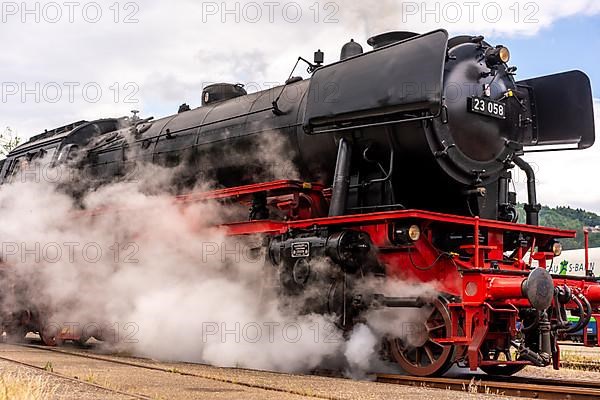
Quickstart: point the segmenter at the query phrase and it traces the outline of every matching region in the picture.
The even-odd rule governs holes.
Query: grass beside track
[[[0,400],[45,400],[51,398],[56,392],[59,387],[52,383],[45,377],[26,372],[4,372],[0,374]]]
[[[584,355],[577,351],[563,350],[561,353],[561,368],[565,368],[579,370],[598,372],[600,372],[600,357],[597,355]]]

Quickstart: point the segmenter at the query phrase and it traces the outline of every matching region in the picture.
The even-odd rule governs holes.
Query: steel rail
[[[456,377],[419,377],[406,375],[386,374],[372,374],[377,382],[383,383],[484,394],[490,394],[551,400],[588,400],[600,398],[600,382],[584,380],[568,380],[562,379],[554,380],[545,378],[525,377],[505,377],[485,375],[460,375]],[[243,386],[272,391],[299,394],[291,391],[258,384],[249,384],[208,375],[176,370],[170,368],[147,364],[143,361],[153,361],[144,359],[139,362],[116,359],[109,355],[105,356],[89,353],[84,350],[78,351],[73,351],[31,344],[15,344],[15,346],[35,349],[133,367],[206,379],[226,383],[233,383]],[[41,367],[25,363],[0,356],[0,360],[3,360],[44,371],[59,378],[65,379],[121,394],[142,399],[149,399],[149,397],[126,392],[119,391],[67,376],[49,371]],[[331,398],[313,395],[317,398]]]
[[[551,400],[588,400],[600,398],[600,383],[590,381],[562,380],[555,380],[536,378],[506,377],[496,377],[484,375],[471,375],[454,378],[438,377],[420,377],[390,374],[376,374],[376,382],[413,386],[426,387],[460,391],[485,394],[491,394]]]

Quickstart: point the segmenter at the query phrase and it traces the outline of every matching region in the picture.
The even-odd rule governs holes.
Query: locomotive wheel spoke
[[[415,348],[415,352],[414,350],[415,355],[415,359],[414,363],[412,363],[413,365],[418,367],[419,365],[419,361],[420,357],[419,348]]]
[[[434,314],[437,311],[435,307],[431,307],[431,308],[427,315],[426,316],[425,320],[427,321],[431,320]]]
[[[424,351],[425,349],[425,354],[426,354],[431,364],[432,362],[432,365],[435,359],[433,352],[429,346],[429,343],[426,343],[423,347]]]
[[[444,338],[451,329],[451,319],[444,299],[438,299],[431,305],[431,311],[427,310],[426,314],[427,318],[419,323],[421,327],[414,336],[404,340],[400,339],[394,339],[390,341],[390,347],[391,353],[396,362],[409,374],[420,376],[425,376],[440,375],[447,371],[454,361],[456,346],[445,345],[435,342],[435,338]]]
[[[428,339],[428,343],[441,349],[444,349],[444,345],[441,344],[431,339]]]
[[[445,324],[443,322],[433,326],[430,326],[430,324],[428,321],[425,325],[428,332],[431,333],[431,332],[445,328]]]

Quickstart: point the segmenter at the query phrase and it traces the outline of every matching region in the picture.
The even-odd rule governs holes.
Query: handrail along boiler
[[[266,238],[268,264],[283,297],[298,298],[312,286],[325,288],[305,303],[306,311],[336,314],[339,327],[350,331],[366,310],[377,308],[418,308],[424,310],[410,334],[386,339],[388,354],[412,375],[442,374],[454,363],[496,374],[511,375],[527,365],[559,364],[558,338],[585,325],[600,306],[600,285],[595,277],[551,276],[544,267],[561,250],[557,239],[573,237],[575,232],[539,227],[534,170],[521,156],[530,151],[584,149],[593,145],[595,138],[591,89],[587,76],[576,70],[517,82],[507,47],[489,45],[482,36],[449,37],[445,30],[420,35],[408,32],[390,32],[369,38],[370,52],[352,40],[343,47],[340,61],[323,66],[321,52],[309,66],[311,79],[291,78],[282,86],[248,95],[241,85],[217,84],[204,89],[201,108],[181,107],[178,114],[161,119],[110,119],[78,123],[43,134],[14,150],[4,162],[0,176],[4,183],[12,181],[21,161],[49,154],[52,164],[74,164],[102,182],[125,176],[133,164],[140,161],[178,168],[176,184],[182,190],[206,176],[223,186],[212,192],[179,195],[177,201],[231,200],[250,205],[249,219],[224,225],[230,235],[261,235]],[[293,162],[303,180],[277,180],[252,157],[276,137],[285,139],[282,150]],[[380,280],[391,278],[434,285],[440,297],[390,297],[360,285],[368,277]],[[516,194],[510,190],[514,168],[522,170],[527,179],[526,225],[517,223]],[[330,260],[331,271],[316,270],[314,262],[323,258]],[[567,309],[582,316],[576,326],[568,324]],[[35,320],[29,320],[29,328],[35,330]]]

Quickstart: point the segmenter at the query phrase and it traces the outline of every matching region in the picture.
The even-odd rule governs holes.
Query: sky
[[[595,101],[596,127],[600,124],[600,1],[572,0],[521,1],[511,0],[485,1],[407,1],[383,0],[368,2],[346,0],[272,1],[223,1],[177,0],[170,2],[152,0],[119,2],[112,0],[92,2],[2,1],[0,12],[0,133],[7,126],[24,138],[79,120],[128,115],[135,109],[144,117],[162,117],[176,112],[184,101],[194,107],[200,106],[202,88],[207,84],[221,81],[244,83],[250,92],[284,83],[298,55],[310,59],[316,49],[324,50],[326,63],[336,61],[343,44],[352,38],[368,49],[367,38],[375,34],[392,30],[406,30],[422,33],[439,28],[447,29],[451,35],[484,35],[491,44],[505,44],[511,51],[511,64],[518,67],[518,80],[573,69],[585,71],[591,79]],[[568,205],[600,212],[600,144],[589,150],[528,155],[526,159],[534,164],[537,173],[539,201],[549,206]],[[522,177],[516,177],[520,200],[526,199]]]

